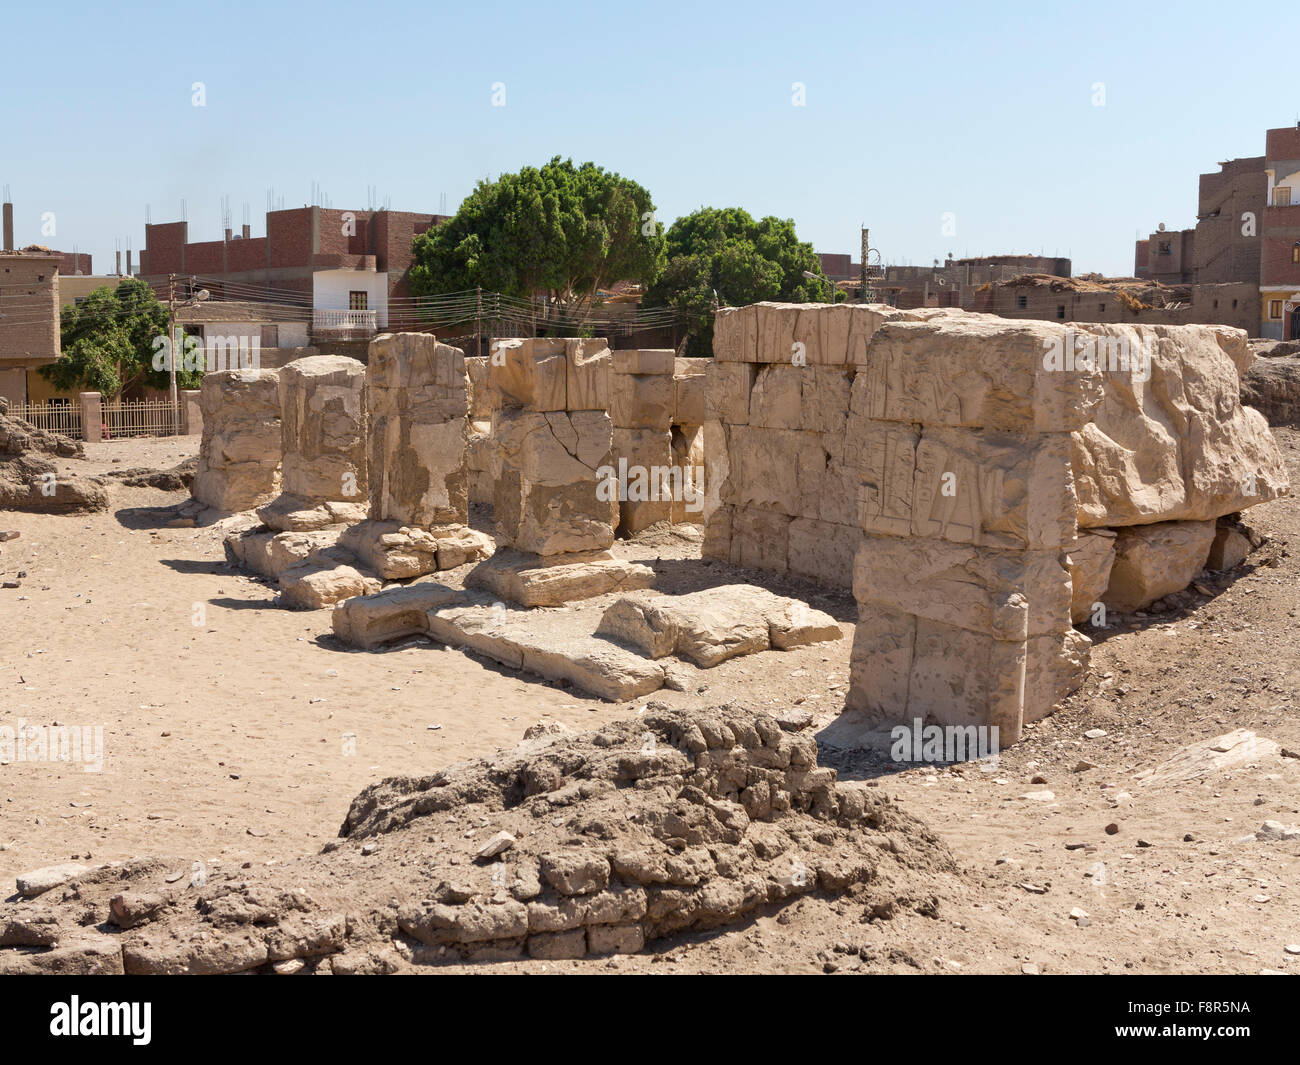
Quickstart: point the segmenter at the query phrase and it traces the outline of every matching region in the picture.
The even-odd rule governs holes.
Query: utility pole
[[[860,271],[860,303],[868,303],[868,274],[869,232],[866,227],[862,225],[861,230]]]
[[[175,286],[176,278],[175,274],[169,274],[168,284],[169,290],[169,331],[170,335],[169,354],[170,399],[172,407],[172,421],[173,435],[179,436],[179,419],[178,396],[176,373],[176,360],[177,338],[178,329],[176,323],[176,299]]]
[[[477,358],[481,353],[482,315],[482,293],[481,286],[476,286],[476,335],[475,354]]]

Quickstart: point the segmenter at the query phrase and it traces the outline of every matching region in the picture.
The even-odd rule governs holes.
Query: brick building
[[[238,236],[228,229],[220,241],[190,242],[186,221],[147,225],[139,272],[143,279],[161,287],[171,274],[192,276],[217,299],[293,302],[312,309],[312,335],[367,336],[387,326],[389,299],[410,297],[409,276],[414,236],[445,220],[445,216],[384,210],[348,211],[311,206],[266,213],[266,236],[254,238],[246,224]]]
[[[27,371],[57,361],[60,353],[60,313],[58,277],[60,255],[43,249],[22,251],[0,250],[0,396],[14,403],[27,403]]]

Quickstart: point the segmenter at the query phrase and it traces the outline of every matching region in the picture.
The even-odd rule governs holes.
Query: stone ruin
[[[709,495],[704,555],[750,566],[852,585],[859,607],[847,707],[882,721],[997,726],[1006,744],[1083,681],[1090,642],[1071,622],[1105,623],[1105,612],[1133,612],[1185,587],[1207,565],[1236,565],[1248,547],[1230,515],[1289,491],[1285,468],[1263,417],[1239,402],[1239,379],[1250,359],[1242,332],[1221,327],[1092,325],[1015,321],[948,310],[902,312],[880,307],[760,304],[718,312],[706,429]]]
[[[360,521],[367,516],[366,454],[367,450],[365,395],[366,367],[360,361],[343,356],[317,355],[291,361],[278,371],[281,420],[281,495],[255,511],[264,524],[277,531],[304,531]]]
[[[380,338],[373,352],[367,520],[290,533],[256,530],[235,538],[246,566],[276,573],[290,605],[321,606],[379,592],[382,581],[430,573],[491,547],[466,529],[468,502],[489,458],[498,553],[469,571],[465,592],[437,585],[395,590],[335,612],[335,634],[361,647],[419,632],[613,699],[644,694],[666,683],[672,659],[696,662],[690,648],[780,648],[771,605],[742,590],[696,600],[651,593],[652,569],[611,555],[615,533],[687,516],[662,500],[613,499],[601,482],[620,455],[629,465],[672,469],[705,445],[704,556],[853,590],[859,611],[847,707],[869,722],[995,725],[1006,744],[1082,682],[1089,658],[1088,628],[1175,596],[1204,569],[1237,566],[1252,546],[1238,512],[1288,491],[1285,468],[1263,418],[1239,401],[1240,376],[1252,358],[1241,332],[1221,327],[1092,325],[1013,321],[947,309],[903,311],[881,306],[761,304],[718,312],[714,360],[677,360],[667,351],[610,351],[602,339],[502,339],[481,363],[427,338]],[[317,440],[327,427],[290,412],[310,408],[306,388],[283,386],[286,447],[298,454],[354,454],[359,406],[338,405],[349,445],[332,450]],[[268,516],[335,504],[287,478],[281,492],[295,504],[262,508]],[[598,616],[531,612],[612,594]],[[429,361],[417,388],[409,368],[426,349],[465,368]],[[835,638],[825,616],[803,616],[798,631]]]
[[[0,509],[52,513],[81,513],[105,510],[109,504],[107,492],[99,479],[80,476],[60,476],[53,458],[85,458],[84,443],[39,428],[9,413],[8,402],[0,396]]]
[[[492,464],[497,555],[473,570],[466,583],[525,606],[557,605],[614,591],[648,586],[655,576],[649,567],[616,559],[610,554],[620,501],[602,481],[602,470],[610,465],[614,423],[601,401],[609,395],[609,351],[591,357],[583,340],[495,340],[488,365],[488,388],[492,403]]]
[[[516,750],[449,767],[429,776],[391,778],[365,788],[353,801],[338,836],[318,854],[251,869],[211,869],[203,886],[192,885],[188,859],[145,858],[95,867],[69,863],[20,875],[16,900],[0,904],[0,974],[388,973],[449,963],[571,958],[633,953],[664,936],[724,927],[806,896],[850,898],[875,919],[908,909],[933,916],[946,880],[959,875],[950,852],[934,833],[875,788],[837,781],[834,770],[817,766],[817,741],[799,725],[736,706],[686,712],[651,703],[642,716],[579,735],[558,725],[534,727]]]
[[[611,468],[617,472],[620,463],[648,471],[643,489],[633,484],[632,497],[619,499],[616,533],[629,537],[656,523],[703,524],[703,427],[705,420],[705,368],[711,359],[677,358],[672,350],[610,350],[605,338],[494,340],[499,362],[507,351],[522,359],[564,357],[574,368],[566,373],[566,410],[608,410],[612,425]],[[489,372],[491,355],[466,359],[470,388],[470,501],[492,505],[495,500],[492,427],[493,393]]]
[[[279,492],[281,459],[281,417],[279,372],[271,369],[230,369],[204,374],[199,399],[203,422],[197,470],[190,495],[201,504],[229,514],[252,509],[271,501]]]
[[[491,553],[491,539],[468,528],[468,484],[466,421],[468,406],[464,353],[425,334],[380,335],[370,344],[366,372],[366,392],[368,412],[367,477],[369,488],[369,517],[346,531],[339,541],[370,570],[387,580],[409,578],[457,567]]]

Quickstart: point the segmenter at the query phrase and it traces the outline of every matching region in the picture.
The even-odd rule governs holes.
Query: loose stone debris
[[[338,836],[317,856],[209,876],[205,885],[172,877],[178,861],[155,857],[97,867],[67,866],[20,877],[20,900],[0,904],[0,973],[151,974],[280,973],[383,973],[456,962],[626,954],[677,931],[717,929],[757,913],[772,913],[801,896],[849,896],[871,913],[907,908],[933,914],[942,880],[959,876],[949,850],[930,830],[875,789],[837,782],[835,771],[817,766],[814,737],[785,731],[771,716],[732,705],[686,713],[650,703],[642,716],[579,735],[556,725],[530,729],[520,747],[490,759],[461,763],[426,777],[393,778],[365,788],[352,803]],[[485,823],[494,831],[486,842],[467,837],[464,825]]]

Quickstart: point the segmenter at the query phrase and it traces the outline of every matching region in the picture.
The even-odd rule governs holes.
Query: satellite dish
[[[1166,231],[1166,224],[1162,222],[1158,224],[1157,231],[1162,233]]]

